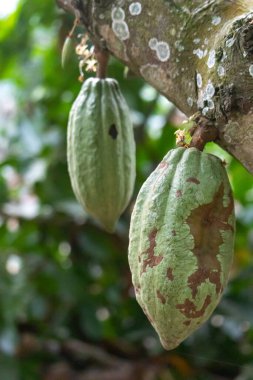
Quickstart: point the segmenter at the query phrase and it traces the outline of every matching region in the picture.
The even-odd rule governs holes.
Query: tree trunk
[[[79,17],[91,36],[92,41],[106,49],[149,83],[176,105],[181,111],[190,116],[198,112],[218,129],[217,143],[238,159],[249,171],[253,173],[253,48],[253,0],[142,0],[138,1],[124,0],[57,0],[59,5]]]

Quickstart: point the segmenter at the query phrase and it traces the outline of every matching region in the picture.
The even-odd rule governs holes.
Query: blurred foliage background
[[[98,380],[253,380],[253,178],[242,166],[214,144],[210,144],[207,149],[225,159],[235,196],[237,219],[236,251],[230,282],[220,304],[208,322],[177,349],[168,353],[163,350],[155,333],[135,300],[127,259],[129,219],[135,198],[141,185],[165,154],[175,143],[175,131],[184,119],[183,115],[153,89],[140,79],[124,79],[124,66],[111,58],[110,75],[118,79],[132,111],[137,145],[137,178],[134,197],[130,206],[120,220],[115,234],[109,235],[84,213],[73,196],[66,166],[66,129],[69,110],[80,88],[78,62],[75,54],[68,68],[63,70],[60,64],[60,52],[65,38],[73,23],[73,18],[59,10],[51,0],[38,1],[19,0],[11,13],[3,13],[8,4],[8,0],[0,2],[0,19],[0,376],[1,380]]]

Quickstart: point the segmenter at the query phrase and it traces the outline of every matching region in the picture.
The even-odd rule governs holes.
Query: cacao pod
[[[77,199],[87,212],[101,223],[107,231],[112,232],[119,217],[128,204],[133,191],[135,176],[135,145],[129,109],[120,91],[117,81],[109,78],[105,79],[91,78],[84,82],[80,92],[71,109],[68,125],[67,152],[68,166],[72,187]]]
[[[194,148],[178,148],[170,151],[144,184],[139,193],[132,215],[130,229],[129,262],[137,300],[158,334],[162,344],[168,350],[175,348],[207,319],[211,314],[219,301],[227,281],[233,255],[235,221],[233,197],[225,168],[220,159],[210,154],[204,153]]]

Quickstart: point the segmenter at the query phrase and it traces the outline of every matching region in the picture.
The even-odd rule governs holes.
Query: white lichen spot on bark
[[[202,83],[203,85],[202,78],[202,77],[200,73],[197,73],[196,79],[197,83],[197,87],[200,88],[202,88]]]
[[[193,40],[194,44],[196,44],[200,43],[201,39],[200,41],[200,38],[196,38]]]
[[[207,61],[207,65],[210,69],[211,68],[215,65],[215,51],[213,48],[209,53],[208,59]]]
[[[231,38],[227,40],[226,43],[226,47],[232,47],[234,45],[235,41],[235,39],[233,38]]]
[[[204,107],[202,111],[202,113],[204,116],[207,115],[207,114],[209,110],[209,108],[208,107]]]
[[[123,21],[113,21],[112,26],[112,28],[115,34],[119,39],[123,41],[128,39],[130,37],[129,28],[128,30],[128,25]]]
[[[129,5],[129,10],[130,14],[134,16],[139,15],[141,14],[142,10],[142,6],[140,2],[133,2],[133,3]]]
[[[210,81],[206,87],[205,94],[206,92],[206,99],[209,99],[213,97],[215,93],[215,88],[211,82]]]
[[[125,17],[125,13],[123,9],[119,7],[114,7],[112,10],[111,16],[113,21],[124,21]]]
[[[187,100],[188,105],[191,107],[192,107],[194,102],[192,98],[193,97],[188,97]]]
[[[208,100],[208,107],[210,110],[214,109],[215,106],[213,101],[212,100]]]
[[[202,109],[204,106],[203,98],[201,97],[202,98],[198,99],[197,103],[198,109]]]
[[[250,64],[249,71],[250,74],[253,78],[253,63],[251,66]]]
[[[198,56],[199,59],[202,59],[204,55],[204,51],[198,48],[198,49],[193,50],[193,54],[197,56]]]
[[[216,26],[220,24],[221,20],[221,17],[219,16],[213,16],[212,19],[212,24]]]
[[[218,76],[221,77],[225,76],[225,68],[223,66],[219,65],[217,69]]]
[[[223,56],[221,62],[224,62],[227,58],[227,53],[224,49],[223,54]]]
[[[156,50],[156,45],[157,47],[158,42],[157,38],[151,38],[149,41],[149,45],[150,49],[155,50]]]
[[[166,62],[170,57],[170,48],[167,42],[161,41],[162,42],[158,42],[155,48],[157,55],[158,59],[162,62]]]
[[[181,43],[181,41],[176,41],[175,44],[176,49],[180,52],[184,51],[184,47]]]

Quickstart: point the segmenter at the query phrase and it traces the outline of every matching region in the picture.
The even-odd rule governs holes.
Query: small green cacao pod
[[[71,109],[68,126],[67,149],[68,166],[72,187],[77,199],[87,212],[101,223],[106,230],[110,232],[114,231],[117,220],[128,204],[132,195],[135,179],[135,145],[133,133],[133,128],[130,118],[130,111],[120,91],[117,81],[110,78],[105,79],[91,78],[84,82],[80,92]]]
[[[220,159],[215,156],[200,151],[195,148],[178,148],[170,151],[144,184],[139,193],[132,215],[130,229],[129,262],[137,300],[158,334],[164,348],[169,350],[176,347],[204,322],[208,319],[219,301],[228,278],[233,256],[235,223],[233,199],[231,189],[225,168]]]

